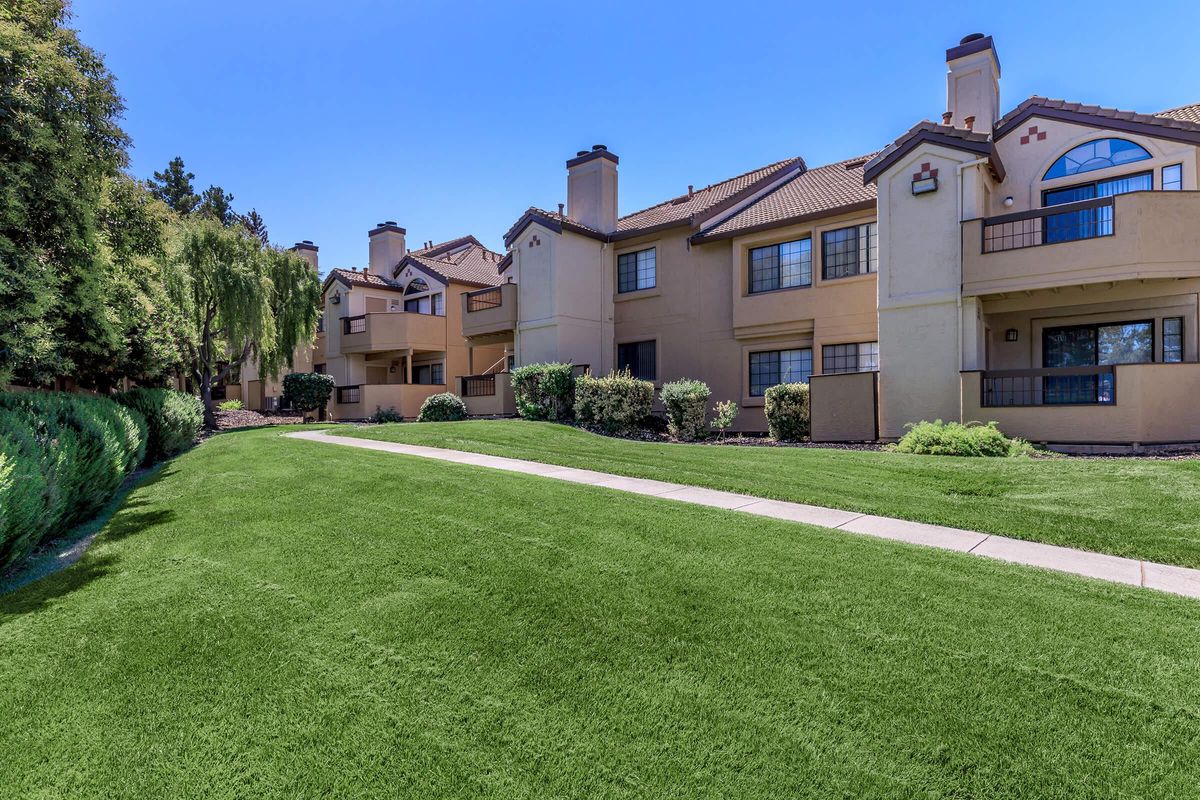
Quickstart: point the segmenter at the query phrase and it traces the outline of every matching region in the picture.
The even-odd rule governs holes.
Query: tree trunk
[[[212,430],[216,430],[217,424],[212,398],[212,391],[211,386],[212,376],[206,372],[201,378],[201,384],[200,388],[202,401],[204,409],[204,424],[207,429]]]

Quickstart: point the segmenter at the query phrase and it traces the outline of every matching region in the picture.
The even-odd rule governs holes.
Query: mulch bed
[[[300,414],[263,414],[257,411],[243,410],[217,410],[215,414],[217,421],[217,430],[229,430],[270,425],[299,424],[303,421]]]
[[[681,442],[665,432],[658,432],[644,429],[624,434],[613,434],[592,426],[580,425],[579,427],[594,434],[627,440],[670,444],[681,443],[721,446],[831,449],[861,451],[878,451],[884,448],[883,444],[871,442],[851,443],[815,443],[807,441],[777,441],[765,436],[753,436],[733,434],[721,438],[714,436],[692,442]]]

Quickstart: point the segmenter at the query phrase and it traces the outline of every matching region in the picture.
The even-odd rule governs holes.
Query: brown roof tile
[[[473,236],[467,236],[423,250],[408,253],[397,268],[409,260],[448,281],[484,286],[493,286],[499,281],[499,266],[503,256],[482,246]]]
[[[872,182],[911,149],[922,142],[930,142],[987,156],[992,173],[1001,181],[1004,176],[1004,168],[994,147],[991,136],[987,134],[935,123],[925,120],[918,123],[887,147],[874,156],[864,167],[863,181]]]
[[[1171,118],[1182,121],[1200,124],[1200,103],[1196,103],[1159,112],[1154,116]]]
[[[690,220],[694,217],[702,218],[714,211],[719,212],[719,206],[728,201],[737,199],[740,193],[752,192],[787,170],[804,169],[804,161],[797,156],[767,165],[680,196],[621,217],[617,223],[617,232],[624,233]]]
[[[752,204],[721,220],[695,237],[696,241],[707,241],[735,236],[743,233],[781,225],[800,220],[875,204],[876,188],[874,184],[864,185],[863,172],[865,163],[877,154],[864,156],[810,169],[792,178]]]
[[[1200,119],[1197,115],[1197,106],[1186,106],[1155,114],[1147,114],[1036,96],[1032,96],[1003,116],[996,124],[994,135],[998,139],[1011,132],[1025,120],[1036,115],[1073,121],[1089,121],[1119,130],[1123,129],[1135,131],[1144,130],[1152,135],[1156,128],[1159,135],[1184,139],[1190,141],[1200,140]]]
[[[361,271],[348,269],[336,268],[330,271],[325,280],[323,288],[328,287],[329,283],[336,278],[351,286],[369,286],[377,288],[390,289],[399,291],[403,288],[394,282],[370,273],[365,268]]]

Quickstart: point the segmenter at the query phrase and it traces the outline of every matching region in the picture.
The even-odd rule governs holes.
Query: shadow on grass
[[[43,610],[54,601],[88,585],[107,574],[117,561],[116,556],[107,556],[89,559],[66,570],[55,573],[11,594],[0,596],[0,628],[23,615]]]
[[[151,486],[164,478],[175,474],[170,462],[163,462],[131,476],[97,516],[54,539],[44,543],[27,559],[13,571],[0,577],[0,615],[7,612],[6,597],[36,582],[52,583],[47,577],[66,570],[82,558],[93,541],[101,536],[110,541],[119,541],[155,525],[168,521],[175,515],[172,510],[136,511],[148,504],[141,498],[127,499],[135,489]],[[98,563],[111,564],[112,557],[91,560],[67,572],[71,573],[84,572],[89,576],[87,583],[103,574],[106,568],[97,573],[95,567]]]

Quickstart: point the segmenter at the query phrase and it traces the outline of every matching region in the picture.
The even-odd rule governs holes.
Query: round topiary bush
[[[799,440],[809,435],[810,426],[809,385],[805,383],[784,383],[768,388],[765,393],[765,410],[770,436],[779,441]]]
[[[312,372],[314,373],[291,373],[284,376],[282,403],[306,414],[326,407],[334,388],[335,381],[332,375]]]
[[[708,401],[711,395],[710,388],[703,382],[698,380],[684,379],[664,384],[661,391],[661,397],[665,411],[670,435],[680,440],[692,440],[702,437],[706,432],[705,421]]]
[[[627,432],[638,428],[651,411],[654,398],[654,388],[651,382],[633,378],[629,370],[625,369],[601,378],[584,375],[575,380],[575,414],[578,422],[597,426],[607,433]]]
[[[418,422],[431,422],[460,421],[466,418],[467,410],[465,402],[455,394],[447,392],[432,395],[424,400],[417,419]]]

